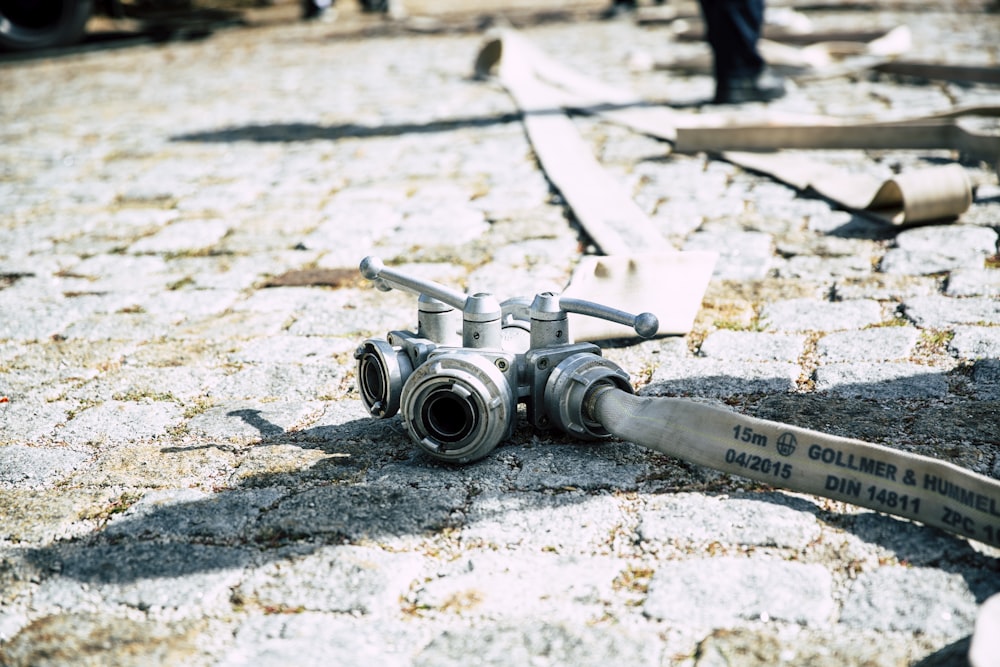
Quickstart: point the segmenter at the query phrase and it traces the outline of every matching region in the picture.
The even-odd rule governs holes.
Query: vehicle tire
[[[87,22],[93,10],[93,0],[0,0],[0,50],[21,51],[74,44],[82,37]]]

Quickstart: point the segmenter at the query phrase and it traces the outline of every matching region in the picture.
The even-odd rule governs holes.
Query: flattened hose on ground
[[[777,487],[834,499],[920,522],[994,546],[1000,546],[1000,482],[946,462],[869,443],[738,414],[725,409],[681,399],[637,396],[609,386],[598,386],[588,398],[584,410],[612,435],[678,458],[725,472],[765,482]]]

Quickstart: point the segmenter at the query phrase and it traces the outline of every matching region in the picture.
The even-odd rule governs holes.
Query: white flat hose
[[[596,388],[587,400],[585,411],[613,435],[660,452],[716,470],[764,482],[774,486],[833,499],[918,521],[995,547],[1000,546],[1000,482],[944,461],[855,440],[743,415],[725,409],[682,399],[637,396],[609,386]]]

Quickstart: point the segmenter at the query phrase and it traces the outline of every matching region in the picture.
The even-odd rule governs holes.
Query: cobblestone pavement
[[[333,24],[286,23],[219,32],[207,39],[0,61],[0,390],[0,407],[0,663],[7,665],[565,664],[842,665],[954,664],[967,645],[979,603],[1000,589],[996,550],[912,523],[810,496],[776,491],[617,442],[591,447],[519,426],[511,443],[476,465],[447,469],[416,453],[398,420],[369,420],[354,388],[353,351],[362,339],[415,325],[413,298],[374,290],[357,276],[357,261],[372,252],[424,278],[507,297],[563,287],[586,242],[535,162],[510,98],[496,85],[469,76],[482,36],[473,32],[344,34]],[[1000,188],[989,164],[963,163],[978,188],[972,208],[959,224],[892,230],[706,156],[668,156],[663,144],[593,119],[576,119],[597,155],[680,249],[717,249],[722,257],[691,335],[609,346],[604,353],[631,373],[640,392],[723,401],[739,411],[927,454],[1000,478]],[[580,18],[524,28],[530,38],[561,60],[658,101],[708,98],[713,84],[707,76],[628,70],[630,52],[697,54],[702,44],[671,44],[666,28]],[[809,12],[817,26],[912,27],[915,58],[998,65],[1000,15],[966,4],[928,3],[867,11],[826,6]],[[776,108],[832,113],[922,111],[1000,100],[1000,88],[865,75],[803,83]],[[952,158],[947,152],[842,151],[828,159],[881,174]]]

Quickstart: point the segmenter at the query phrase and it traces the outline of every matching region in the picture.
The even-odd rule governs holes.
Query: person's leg
[[[634,12],[637,7],[637,0],[612,0],[612,3],[602,12],[601,16],[606,19],[615,18],[624,14]]]
[[[712,49],[716,87],[715,103],[746,101],[752,99],[772,99],[784,93],[783,83],[768,74],[766,80],[762,80],[765,70],[765,64],[757,49],[757,45],[762,27],[764,14],[764,0],[700,0],[703,17],[706,25],[706,39]]]

